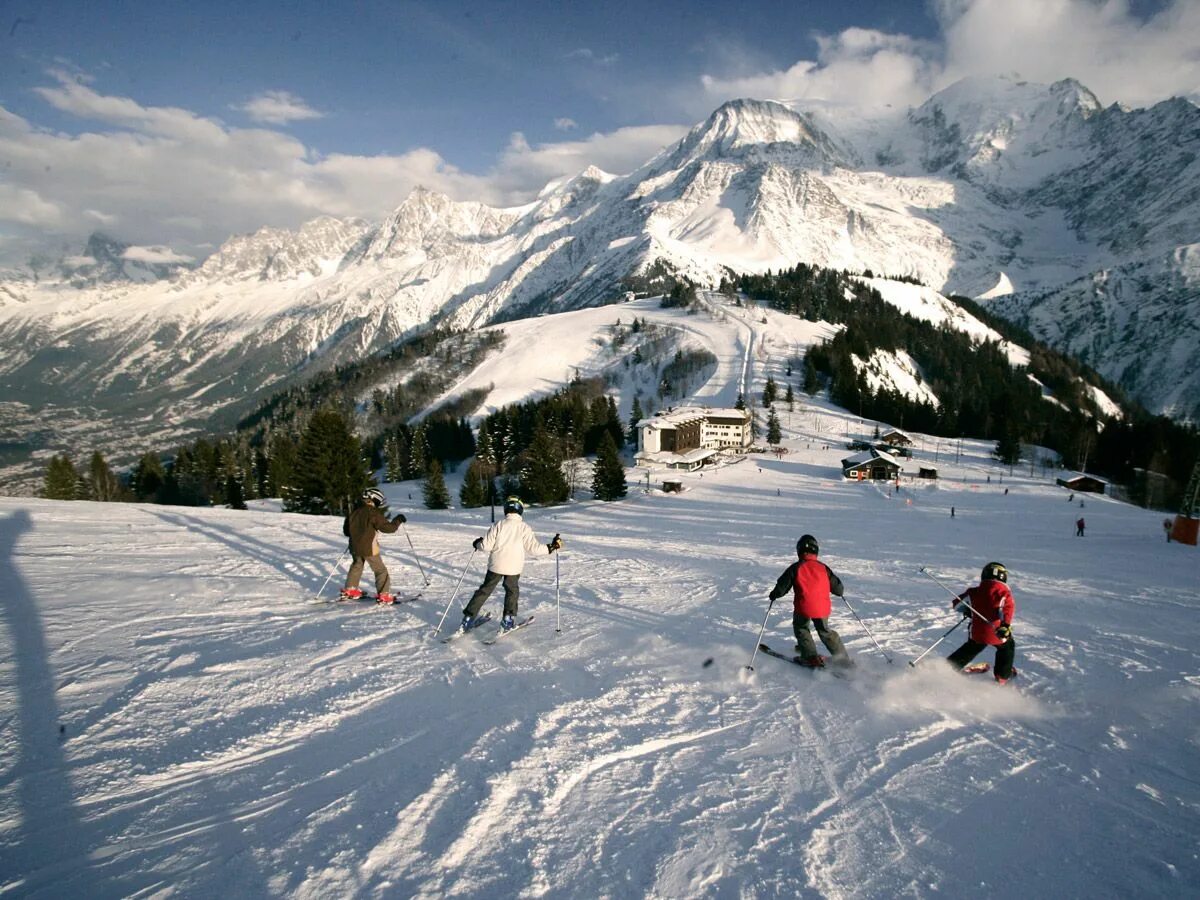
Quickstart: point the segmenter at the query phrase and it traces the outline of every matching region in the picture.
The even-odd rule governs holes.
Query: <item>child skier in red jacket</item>
[[[999,562],[990,562],[982,568],[980,585],[968,589],[953,600],[951,608],[961,608],[963,615],[972,618],[968,640],[947,658],[951,665],[960,670],[988,646],[996,646],[996,653],[993,671],[996,682],[1003,684],[1014,675],[1015,641],[1011,633],[1011,625],[1015,612],[1015,601],[1007,583],[1007,569]]]
[[[772,601],[782,596],[790,589],[794,592],[793,629],[797,642],[795,648],[806,666],[822,667],[825,660],[817,653],[810,626],[811,622],[835,663],[850,665],[851,661],[837,633],[828,627],[827,620],[831,612],[831,592],[841,597],[844,589],[842,583],[829,567],[818,559],[819,547],[815,537],[805,534],[797,543],[798,562],[791,565],[779,578],[769,595]]]

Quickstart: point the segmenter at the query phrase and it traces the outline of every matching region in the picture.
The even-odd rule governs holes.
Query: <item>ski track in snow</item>
[[[529,510],[537,534],[563,533],[560,634],[556,634],[554,562],[531,561],[522,580],[522,611],[538,615],[530,629],[488,648],[471,635],[446,646],[432,636],[488,512],[404,510],[431,584],[420,600],[393,610],[309,604],[343,547],[339,520],[276,514],[0,499],[0,583],[5,591],[0,671],[0,894],[19,896],[693,897],[1186,896],[1199,891],[1200,773],[1195,766],[1200,678],[1195,588],[1200,556],[1157,539],[1160,515],[1089,497],[1087,539],[1075,539],[1061,490],[1018,474],[987,485],[987,444],[971,442],[938,484],[890,492],[838,479],[836,463],[846,452],[830,433],[800,430],[838,412],[811,406],[791,432],[790,452],[687,475],[684,494],[633,491],[627,501]],[[816,533],[853,606],[895,661],[890,666],[836,597],[832,619],[859,665],[844,680],[766,657],[745,671],[770,590],[802,531]],[[918,571],[923,566],[958,590],[991,558],[1008,564],[1017,601],[1018,686],[998,689],[987,676],[960,677],[933,663],[960,643],[961,628],[915,669],[906,665],[954,623],[945,591]],[[384,555],[401,590],[420,584],[405,542],[384,537]],[[769,613],[764,640],[780,649],[792,645],[787,597]],[[751,358],[755,338],[743,345],[754,379],[781,374],[782,360]],[[477,556],[456,601],[463,604],[483,571]]]

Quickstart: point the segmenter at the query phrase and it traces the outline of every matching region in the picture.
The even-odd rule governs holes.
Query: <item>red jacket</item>
[[[1006,642],[995,634],[995,629],[999,624],[1011,625],[1015,612],[1015,601],[1006,583],[995,580],[986,580],[964,592],[955,599],[953,606],[957,608],[959,602],[964,598],[979,615],[969,614],[971,619],[970,639],[978,643],[997,646]]]
[[[806,553],[781,575],[770,595],[771,600],[783,595],[790,586],[794,594],[794,613],[813,619],[827,619],[831,612],[831,592],[840,596],[843,594],[843,584],[835,573],[814,554]]]

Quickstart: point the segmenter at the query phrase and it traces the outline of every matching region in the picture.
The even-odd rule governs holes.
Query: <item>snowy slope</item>
[[[816,403],[783,419],[791,452],[685,476],[684,494],[638,493],[617,504],[583,501],[527,513],[539,535],[564,534],[557,594],[555,561],[530,562],[523,580],[522,609],[537,615],[533,626],[491,648],[470,637],[446,646],[431,636],[445,608],[455,611],[483,571],[468,544],[487,526],[487,512],[415,510],[406,484],[387,486],[431,582],[417,602],[392,610],[309,605],[343,549],[339,520],[267,513],[0,499],[0,873],[0,891],[18,896],[829,897],[1194,896],[1200,884],[1194,841],[1200,821],[1196,720],[1200,694],[1200,633],[1194,609],[1200,554],[1162,540],[1158,516],[1100,497],[1070,504],[1061,488],[987,463],[988,444],[919,441],[916,462],[938,461],[942,481],[901,490],[841,481],[842,436],[867,436],[870,426]],[[859,664],[850,680],[758,656],[752,677],[743,672],[767,610],[766,595],[802,531],[816,534],[852,605],[894,661],[890,666],[843,603],[831,617]],[[944,590],[917,571],[927,565],[957,590],[993,558],[1008,565],[1017,602],[1018,679],[1011,688],[943,672],[935,661],[957,632],[915,670],[905,665],[954,624]],[[406,540],[385,536],[383,550],[403,593],[421,585]],[[791,643],[786,601],[767,615],[765,641],[781,649]],[[1087,515],[1087,537],[1072,537],[1077,515]]]

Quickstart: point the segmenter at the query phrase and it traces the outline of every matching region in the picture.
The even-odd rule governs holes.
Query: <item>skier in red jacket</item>
[[[952,608],[959,609],[971,622],[968,640],[947,658],[951,665],[960,670],[988,646],[996,646],[996,653],[993,671],[996,682],[1003,684],[1014,675],[1015,641],[1010,630],[1015,612],[1015,601],[1007,583],[1007,569],[999,562],[990,562],[982,568],[980,585],[968,589],[954,599]]]
[[[817,653],[810,626],[810,621],[836,663],[850,665],[851,661],[837,633],[828,627],[827,620],[831,612],[831,592],[842,597],[844,588],[840,579],[829,567],[818,559],[819,545],[812,535],[804,534],[797,543],[798,562],[792,564],[779,578],[769,596],[772,601],[782,596],[790,589],[794,592],[793,627],[797,643],[795,648],[806,666],[822,667],[825,660]]]

